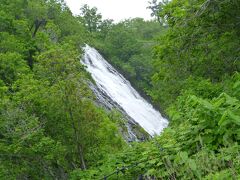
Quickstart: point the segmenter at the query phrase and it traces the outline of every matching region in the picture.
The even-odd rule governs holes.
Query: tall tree
[[[97,12],[97,8],[95,7],[91,8],[86,4],[84,5],[80,8],[81,12],[80,18],[81,17],[82,17],[83,22],[90,32],[96,32],[99,28],[99,26],[102,21],[102,15]]]

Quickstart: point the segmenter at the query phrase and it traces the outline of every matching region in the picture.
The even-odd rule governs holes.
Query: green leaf
[[[156,171],[156,169],[152,168],[153,169],[149,169],[147,172],[147,175],[155,175]]]
[[[188,153],[186,152],[180,152],[179,155],[181,157],[182,161],[186,162],[188,159]]]
[[[240,116],[235,114],[231,111],[229,111],[228,116],[231,118],[232,122],[236,123],[234,124],[240,125]]]
[[[157,159],[154,159],[147,162],[152,165],[156,163],[157,161]]]
[[[195,161],[193,159],[189,159],[188,163],[191,170],[196,171],[197,167]]]
[[[227,123],[226,119],[227,121],[228,111],[225,111],[222,116],[219,122],[218,123],[219,126],[223,126],[227,124]]]

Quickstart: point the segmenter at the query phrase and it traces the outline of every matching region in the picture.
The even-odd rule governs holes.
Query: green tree
[[[83,21],[83,22],[87,28],[90,32],[95,32],[99,30],[99,27],[102,21],[102,15],[97,12],[97,8],[95,7],[91,8],[86,4],[84,5],[80,8],[81,12],[81,15],[80,16]]]
[[[150,4],[147,8],[151,10],[152,11],[151,16],[156,18],[157,20],[160,24],[164,24],[165,22],[165,17],[161,17],[160,15],[164,9],[164,6],[169,3],[169,0],[165,0],[158,2],[158,0],[151,0],[153,1],[149,1],[149,5]]]

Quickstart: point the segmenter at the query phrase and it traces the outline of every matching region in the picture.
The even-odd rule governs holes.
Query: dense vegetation
[[[75,18],[63,1],[56,0],[0,0],[0,143],[0,179],[100,179],[110,174],[109,179],[135,179],[139,178],[152,179],[240,179],[240,73],[240,16],[240,0],[175,0],[159,3],[154,0],[149,8],[153,10],[156,21],[145,21],[139,18],[127,20],[114,24],[112,20],[103,20],[97,9],[86,5],[81,8],[81,14]],[[114,112],[107,112],[94,103],[94,95],[88,87],[88,82],[93,80],[79,62],[82,52],[80,47],[86,43],[94,45],[110,62],[130,80],[132,84],[156,104],[162,108],[169,118],[170,124],[161,135],[147,142],[126,144],[119,133],[118,126],[121,117]]]
[[[0,46],[0,160],[0,179],[66,179],[74,169],[85,169],[90,167],[106,156],[108,151],[115,152],[119,151],[125,144],[118,132],[117,127],[114,122],[118,121],[119,117],[113,114],[106,113],[103,109],[95,106],[94,101],[94,96],[88,87],[87,82],[91,80],[80,63],[79,55],[82,54],[80,46],[87,42],[89,37],[88,32],[80,22],[78,18],[74,17],[64,3],[56,1],[33,0],[29,1],[24,1],[0,0],[0,15],[0,35],[1,39]]]

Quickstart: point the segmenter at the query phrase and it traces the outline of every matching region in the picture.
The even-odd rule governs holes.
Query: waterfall
[[[95,81],[98,89],[114,103],[118,105],[123,111],[137,123],[148,133],[152,136],[160,134],[163,129],[168,126],[168,120],[161,116],[160,112],[153,108],[153,106],[144,99],[139,94],[131,85],[129,81],[128,81],[99,54],[97,50],[87,45],[84,48],[85,53],[83,58],[81,62],[86,66],[86,70],[90,73],[92,77]]]

